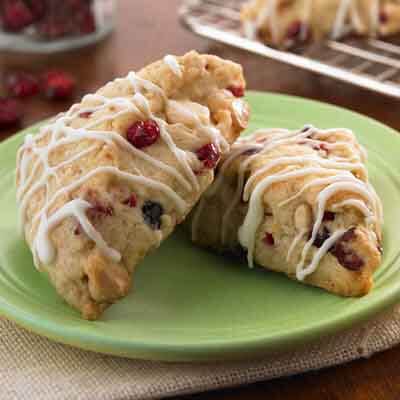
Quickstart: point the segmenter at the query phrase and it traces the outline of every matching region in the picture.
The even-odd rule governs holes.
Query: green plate
[[[385,213],[384,239],[384,262],[375,275],[375,289],[368,295],[359,299],[345,299],[292,281],[280,275],[256,269],[251,270],[228,258],[221,257],[193,246],[181,231],[177,232],[141,264],[134,278],[134,288],[129,296],[106,311],[102,319],[95,322],[85,321],[59,298],[45,277],[34,268],[30,251],[19,236],[17,231],[14,180],[15,153],[26,131],[0,144],[0,238],[0,312],[30,330],[60,342],[99,352],[135,358],[176,361],[224,360],[262,356],[272,351],[280,351],[341,330],[369,317],[400,299],[400,268],[398,234],[400,223],[400,165],[398,161],[400,150],[400,136],[393,130],[375,121],[343,109],[294,97],[253,92],[247,96],[252,106],[252,121],[250,129],[261,127],[278,127],[298,128],[309,122],[321,128],[344,127],[352,128],[369,151],[369,168],[371,179],[383,201]]]

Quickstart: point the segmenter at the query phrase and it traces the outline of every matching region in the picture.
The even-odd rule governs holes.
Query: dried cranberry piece
[[[326,240],[330,237],[330,232],[325,226],[322,228],[322,232],[321,229],[317,234],[315,239],[313,243],[314,246],[318,248],[322,247],[322,246]]]
[[[330,151],[325,143],[311,143],[310,145],[314,150],[319,151],[324,151],[328,153]],[[308,143],[305,141],[301,141],[303,142],[299,142],[299,144],[304,144]]]
[[[334,255],[337,257],[340,264],[347,269],[354,271],[358,271],[364,266],[364,262],[362,258],[357,255],[358,254],[345,252],[344,253],[336,252]]]
[[[323,216],[323,221],[334,221],[335,219],[335,213],[328,211],[326,211]]]
[[[78,32],[82,34],[88,34],[92,33],[96,31],[96,24],[95,19],[91,11],[89,10],[78,15],[77,20],[77,24]]]
[[[293,39],[297,38],[300,34],[302,29],[303,24],[302,23],[300,20],[296,20],[289,25],[286,36],[289,39]]]
[[[244,87],[240,86],[229,86],[228,89],[235,97],[243,97],[245,93],[245,91]]]
[[[43,17],[46,11],[46,0],[28,0],[27,2],[35,20],[38,20]]]
[[[91,111],[87,111],[85,112],[81,112],[79,115],[80,118],[89,118],[92,114],[92,112]]]
[[[128,128],[127,133],[127,140],[135,147],[140,149],[149,146],[153,144],[157,141],[160,136],[160,129],[157,123],[153,120],[148,120],[144,121],[138,121]]]
[[[264,237],[263,240],[264,244],[268,245],[269,246],[274,246],[275,242],[274,238],[272,234],[268,232],[266,232]]]
[[[72,76],[65,72],[61,71],[49,71],[42,76],[42,82],[43,90],[45,94],[49,99],[62,100],[71,97],[74,91],[76,82]]]
[[[382,10],[381,10],[379,14],[379,22],[383,24],[385,24],[389,21],[389,17],[386,11]]]
[[[337,241],[335,245],[330,251],[337,259],[340,264],[347,269],[354,271],[359,271],[364,265],[364,260],[357,254],[354,251],[351,247],[350,243],[355,237],[355,228],[351,228]]]
[[[31,96],[36,95],[39,91],[39,85],[38,81],[34,75],[26,73],[14,73],[9,75],[6,79],[6,86],[10,94],[16,97],[22,98]]]
[[[62,37],[69,33],[70,29],[67,23],[57,20],[50,19],[44,21],[38,25],[37,30],[40,36],[50,39],[54,39]]]
[[[97,203],[87,210],[88,217],[91,219],[98,220],[104,217],[108,216],[112,216],[114,215],[114,211],[113,207],[109,205],[105,206],[101,204]]]
[[[160,229],[161,227],[161,216],[162,216],[164,212],[163,207],[158,203],[150,200],[146,200],[142,207],[142,212],[145,223],[149,225],[151,228],[156,229]]]
[[[196,151],[196,154],[199,160],[202,161],[205,168],[212,169],[216,166],[220,158],[220,154],[216,146],[212,143],[208,143],[200,148]]]
[[[355,228],[350,228],[350,229],[346,231],[343,235],[340,240],[346,242],[352,241],[352,240],[356,238],[355,232]]]
[[[2,23],[4,30],[16,32],[20,31],[31,24],[34,19],[32,12],[22,0],[4,0],[1,5],[2,11]]]
[[[311,33],[310,28],[308,24],[299,20],[296,20],[290,25],[289,26],[286,33],[286,39],[289,41],[298,41],[305,42],[309,40],[311,36]]]
[[[325,143],[321,143],[320,145],[320,149],[326,152],[329,152],[329,149],[327,144]]]
[[[132,208],[135,208],[137,204],[137,198],[135,194],[133,192],[127,199],[123,201],[123,204],[127,205]]]
[[[0,97],[0,129],[10,127],[16,125],[20,123],[22,116],[22,112],[19,103],[15,100],[10,98]]]

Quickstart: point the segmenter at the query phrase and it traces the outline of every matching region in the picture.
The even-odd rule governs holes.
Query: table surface
[[[176,11],[180,1],[174,0],[151,2],[147,0],[119,0],[118,5],[118,25],[114,35],[102,43],[91,48],[58,55],[48,56],[0,54],[0,76],[10,70],[25,69],[39,72],[51,68],[62,68],[74,74],[79,82],[77,97],[98,87],[112,78],[123,75],[167,54],[181,54],[191,49],[216,54],[243,64],[249,88],[296,95],[319,100],[357,111],[383,122],[388,125],[400,130],[400,102],[380,95],[304,71],[232,48],[205,40],[190,33],[180,26]],[[360,360],[341,366],[298,376],[250,385],[245,387],[189,396],[184,399],[199,400],[280,399],[335,399],[346,400],[377,399],[397,399],[400,392],[400,379],[398,373],[400,366],[400,346],[365,360]],[[26,113],[23,124],[28,125],[65,109],[70,104],[63,102],[52,103],[38,98],[23,102]],[[16,131],[0,131],[0,139],[4,139]]]

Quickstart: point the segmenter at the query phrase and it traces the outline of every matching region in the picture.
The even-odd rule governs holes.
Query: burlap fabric
[[[293,352],[269,357],[262,361],[200,364],[162,363],[126,359],[91,353],[52,342],[21,329],[11,322],[0,318],[0,399],[54,400],[63,399],[86,400],[100,400],[151,399],[226,387],[300,373],[342,363],[361,357],[366,357],[396,345],[400,340],[400,305],[363,325],[358,326],[348,331]]]

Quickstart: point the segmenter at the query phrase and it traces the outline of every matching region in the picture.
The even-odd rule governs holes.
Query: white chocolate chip
[[[312,211],[310,206],[304,203],[297,207],[294,217],[295,225],[295,226],[298,231],[311,229],[312,221]]]

